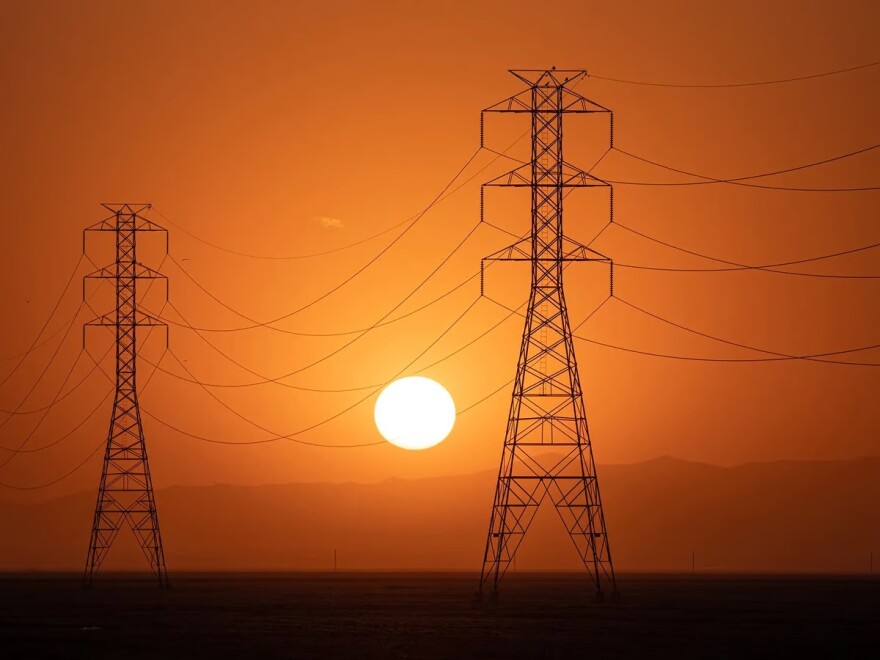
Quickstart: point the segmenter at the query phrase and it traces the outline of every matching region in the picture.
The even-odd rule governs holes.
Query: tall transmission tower
[[[84,578],[84,586],[90,586],[120,529],[125,523],[131,528],[161,587],[169,586],[138,400],[137,379],[137,328],[143,326],[162,326],[168,328],[160,320],[140,309],[136,282],[143,279],[165,279],[167,292],[167,277],[137,261],[137,236],[139,232],[165,232],[167,253],[167,230],[142,216],[143,212],[150,208],[150,204],[101,204],[113,215],[84,230],[83,247],[85,252],[87,234],[94,231],[115,233],[116,243],[116,262],[85,277],[84,288],[89,279],[114,280],[116,299],[115,311],[101,316],[85,324],[83,334],[88,326],[109,326],[115,328],[116,356],[116,388]]]
[[[595,586],[597,599],[603,598],[605,586],[616,596],[616,584],[563,287],[563,271],[567,261],[599,261],[614,269],[610,259],[563,235],[563,199],[570,188],[608,187],[610,204],[614,204],[611,186],[563,160],[563,115],[570,113],[607,113],[611,123],[611,111],[573,92],[569,85],[586,75],[585,71],[555,70],[511,70],[512,74],[529,87],[522,92],[488,108],[483,113],[523,113],[531,116],[531,161],[483,186],[523,187],[531,190],[531,235],[483,260],[526,261],[531,263],[531,289],[521,346],[481,574],[479,595],[490,585],[494,597],[541,502],[549,497],[559,514]],[[613,122],[609,131],[613,140]]]

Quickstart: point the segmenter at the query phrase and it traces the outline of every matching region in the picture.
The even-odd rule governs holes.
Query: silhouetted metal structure
[[[490,523],[480,581],[480,594],[489,585],[495,595],[541,502],[548,496],[557,510],[595,584],[597,597],[601,598],[607,585],[616,594],[616,585],[563,287],[563,272],[565,261],[599,261],[611,265],[610,259],[566,237],[563,231],[563,200],[568,188],[602,186],[611,191],[610,185],[563,161],[563,115],[570,113],[607,113],[611,122],[611,111],[573,92],[569,85],[586,74],[582,71],[548,70],[511,70],[529,89],[482,111],[531,115],[531,161],[483,185],[531,188],[531,235],[485,259],[523,261],[531,263],[531,290]]]
[[[110,326],[115,328],[116,354],[116,388],[83,584],[90,586],[120,529],[125,523],[131,528],[161,587],[169,586],[138,400],[137,379],[137,328],[143,326],[165,326],[161,321],[139,308],[137,282],[142,279],[166,279],[163,275],[137,261],[137,236],[139,232],[165,232],[167,249],[167,230],[140,215],[151,206],[147,204],[102,204],[112,215],[85,230],[83,240],[84,251],[87,232],[114,232],[116,240],[116,262],[87,276],[85,278],[114,280],[116,293],[116,310],[87,323],[83,332],[89,326]]]

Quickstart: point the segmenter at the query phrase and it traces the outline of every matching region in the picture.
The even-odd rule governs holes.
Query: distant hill
[[[755,463],[728,468],[664,458],[637,464],[599,467],[613,556],[618,570],[690,571],[692,550],[698,571],[868,571],[870,551],[874,551],[875,570],[880,572],[880,457],[840,461]],[[413,480],[392,479],[378,484],[292,484],[288,485],[171,487],[157,492],[157,499],[168,565],[171,570],[256,570],[331,569],[335,547],[341,569],[434,569],[479,570],[496,474],[490,471],[461,476]],[[91,492],[34,504],[0,502],[0,570],[80,570],[84,560],[95,496]],[[551,506],[542,508],[520,551],[516,569],[577,568],[575,553]],[[121,534],[106,564],[107,569],[142,568],[143,561],[128,532]]]

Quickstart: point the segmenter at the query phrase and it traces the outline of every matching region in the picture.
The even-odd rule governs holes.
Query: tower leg
[[[596,589],[597,599],[602,599],[606,590],[616,594],[616,584],[597,480],[594,471],[587,472],[585,460],[581,465],[583,474],[570,477],[557,477],[550,486],[550,493],[558,513]]]
[[[161,587],[169,586],[150,473],[138,410],[134,409],[114,417],[104,463],[84,576],[84,586],[90,586],[119,531],[123,526],[128,525],[134,533],[137,541]],[[119,419],[133,418],[137,421],[129,427],[120,428]]]
[[[515,468],[519,462],[515,446],[507,446],[505,450],[496,487],[496,491],[491,514],[480,584],[480,592],[489,588],[496,599],[500,583],[514,559],[517,550],[546,492],[546,487],[543,480],[534,475],[522,477],[513,476],[518,472]]]
[[[118,511],[119,507],[111,499],[106,496],[103,486],[99,492],[89,546],[85,572],[83,580],[83,585],[88,588],[92,587],[93,580],[113,542],[119,530],[122,514]]]

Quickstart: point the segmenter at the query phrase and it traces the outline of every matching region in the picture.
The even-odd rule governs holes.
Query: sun
[[[455,404],[449,392],[439,383],[429,378],[413,376],[394,381],[383,390],[376,401],[374,412],[375,423],[381,435],[391,444],[409,450],[421,450],[430,448],[442,442],[452,430],[456,416]]]

